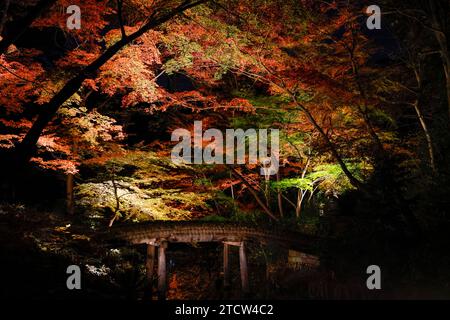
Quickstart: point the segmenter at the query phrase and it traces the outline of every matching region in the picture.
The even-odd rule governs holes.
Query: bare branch
[[[122,39],[126,39],[127,35],[124,27],[122,10],[123,8],[123,0],[117,0],[117,11],[120,28],[122,37]]]

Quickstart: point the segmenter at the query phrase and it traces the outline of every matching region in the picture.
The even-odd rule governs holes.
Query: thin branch
[[[37,85],[41,85],[35,81],[27,79],[23,77],[18,75],[18,74],[11,70],[7,67],[2,64],[0,64],[0,68],[4,69],[7,72],[21,80],[27,82]],[[52,94],[56,93],[54,91],[50,91],[44,88],[42,88],[42,90],[48,93]]]
[[[266,213],[266,214],[270,216],[273,220],[278,221],[278,219],[264,203],[260,198],[253,187],[251,185],[238,171],[231,166],[229,166],[230,169],[232,173],[233,174],[243,182],[258,203],[261,207]]]
[[[124,27],[122,11],[123,7],[123,0],[117,0],[117,11],[120,28],[123,41],[127,37],[126,32]]]

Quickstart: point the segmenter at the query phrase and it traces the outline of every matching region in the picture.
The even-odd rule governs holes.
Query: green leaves
[[[277,182],[272,182],[272,188],[284,190],[292,188],[311,191],[313,190],[313,180],[309,178],[290,178],[286,179],[282,179],[281,181]]]
[[[304,178],[298,177],[282,179],[278,182],[271,182],[270,186],[274,190],[286,191],[290,189],[296,189],[313,192],[316,188],[322,191],[333,191],[340,193],[352,188],[347,178],[338,164],[322,164],[314,167],[314,171],[304,176]],[[362,163],[349,163],[348,166],[355,176],[359,178],[363,175],[363,171],[370,168]]]
[[[169,75],[184,69],[193,65],[193,57],[196,52],[202,51],[201,46],[197,43],[188,39],[188,38],[181,36],[175,38],[165,37],[163,35],[162,39],[170,52],[174,53],[173,58],[169,59],[164,63],[163,68],[168,75]]]

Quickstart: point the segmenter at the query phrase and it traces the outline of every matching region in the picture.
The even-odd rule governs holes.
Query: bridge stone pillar
[[[229,258],[229,254],[230,246],[228,243],[224,243],[223,259],[223,263],[224,281],[224,288],[228,289],[229,287],[230,289],[230,273]]]
[[[230,246],[235,246],[239,247],[239,260],[240,266],[241,282],[241,286],[243,294],[246,295],[249,293],[249,282],[248,275],[247,258],[245,248],[245,242],[241,241],[242,242],[231,242],[227,241],[229,242],[224,242],[224,286],[230,285],[230,279],[229,258],[229,254]]]
[[[166,298],[167,284],[166,261],[166,254],[167,242],[161,242],[158,252],[158,299],[161,300],[165,300]]]
[[[248,276],[247,259],[245,249],[245,245],[242,241],[239,247],[239,255],[240,265],[241,281],[243,294],[245,295],[249,293],[249,283]]]
[[[147,298],[151,299],[153,292],[154,267],[155,265],[155,253],[156,249],[155,245],[149,244],[147,244],[146,261],[146,281],[145,298]]]

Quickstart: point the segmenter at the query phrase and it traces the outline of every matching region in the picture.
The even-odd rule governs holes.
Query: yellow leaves
[[[66,224],[68,225],[56,227],[53,229],[57,232],[65,233],[69,233],[68,229],[71,227],[71,224]]]
[[[30,161],[35,164],[44,169],[51,170],[56,170],[61,171],[65,173],[70,173],[74,174],[78,172],[77,165],[77,163],[73,161],[69,160],[60,160],[62,159],[54,160],[45,160],[40,157],[35,157],[30,160]]]
[[[80,240],[89,241],[92,239],[88,236],[83,234],[71,234],[70,230],[71,226],[71,224],[65,224],[67,225],[54,227],[54,231],[61,234],[68,235],[73,239],[71,240]],[[62,239],[57,236],[54,238],[62,242]]]
[[[269,91],[272,95],[277,96],[279,95],[282,96],[286,94],[286,89],[283,88],[278,85],[274,84],[270,84],[269,89]]]
[[[88,112],[83,107],[77,108],[74,107],[70,108],[63,108],[59,115],[63,122],[64,126],[65,134],[67,138],[77,141],[78,149],[83,148],[92,148],[94,147],[101,150],[100,146],[105,142],[112,141],[119,141],[124,138],[122,130],[122,126],[116,124],[116,120],[107,116],[101,114],[95,110]]]
[[[77,234],[73,234],[71,235],[73,240],[83,240],[90,241],[91,239],[91,238],[85,235]]]

